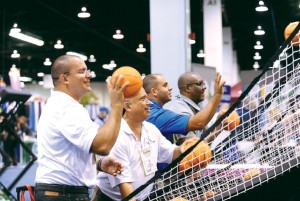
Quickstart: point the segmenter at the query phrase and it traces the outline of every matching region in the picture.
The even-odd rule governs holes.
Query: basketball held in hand
[[[186,157],[182,159],[179,165],[179,168],[180,172],[184,172],[192,167],[197,169],[206,167],[210,162],[212,157],[212,155],[210,147],[206,142],[202,141],[186,156]],[[196,140],[190,143],[185,146],[184,151],[185,151],[195,144],[198,140],[196,138]]]
[[[142,78],[141,74],[134,68],[129,66],[123,66],[114,71],[114,72],[112,75],[112,77],[116,76],[116,74],[120,75],[121,73],[123,76],[123,78],[120,84],[121,87],[127,80],[129,83],[129,85],[125,88],[124,93],[124,97],[126,98],[130,98],[134,96],[138,93],[142,86],[143,85]]]
[[[223,122],[226,126],[225,125],[224,130],[230,131],[231,130],[232,130],[237,127],[240,123],[240,117],[236,111],[234,110]]]
[[[284,32],[285,41],[288,38],[297,26],[300,23],[298,22],[293,22],[289,24],[288,24],[285,29]],[[298,32],[293,38],[291,42],[292,45],[294,46],[298,46],[299,44],[299,30]]]

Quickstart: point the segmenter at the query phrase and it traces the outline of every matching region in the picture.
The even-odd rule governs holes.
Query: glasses
[[[202,81],[198,81],[200,82],[190,83],[186,84],[186,86],[194,85],[194,84],[198,86],[203,86],[201,87],[205,86],[205,83]]]
[[[70,72],[68,72],[62,73],[67,75],[76,74],[81,74],[86,76],[91,75],[91,70],[89,69],[84,69],[86,70],[82,70],[78,72],[72,72],[74,73]]]

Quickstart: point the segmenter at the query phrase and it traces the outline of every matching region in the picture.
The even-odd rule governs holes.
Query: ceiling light
[[[57,42],[54,46],[54,48],[59,49],[63,49],[64,47],[64,45],[63,45],[61,40],[57,40]]]
[[[117,66],[117,65],[114,60],[111,60],[109,66],[109,67],[114,68]]]
[[[103,64],[103,66],[101,66],[105,69],[112,70],[115,68],[113,68],[108,64]]]
[[[143,44],[139,44],[138,48],[136,50],[137,52],[142,53],[146,52],[146,48],[144,48]]]
[[[125,35],[121,34],[121,30],[116,30],[116,34],[113,35],[113,38],[116,39],[122,39],[125,37],[123,36]]]
[[[20,40],[24,40],[23,41],[31,43],[38,46],[42,46],[44,45],[44,41],[37,38],[33,36],[31,35],[33,34],[27,35],[30,33],[24,34],[26,33],[16,32],[14,29],[13,31],[11,30],[9,34],[9,36],[16,38]]]
[[[46,66],[51,66],[52,64],[52,63],[49,58],[46,58],[44,62],[42,63]]]
[[[195,44],[197,42],[195,40],[191,39],[189,39],[189,43],[191,44]]]
[[[17,23],[14,23],[13,27],[10,31],[10,32],[14,32],[17,33],[21,32],[21,31],[20,27],[19,29]]]
[[[89,59],[87,60],[92,63],[95,62],[96,62],[96,60],[94,56],[95,55],[90,55]]]
[[[201,49],[197,55],[197,57],[202,58],[206,57],[205,56],[205,54],[203,50]]]
[[[263,49],[263,44],[262,46],[260,41],[258,41],[257,41],[255,46],[254,44],[254,49]]]
[[[40,72],[38,73],[37,74],[38,77],[43,77],[44,75],[44,73],[42,72]]]
[[[12,55],[11,53],[11,58],[19,58],[20,56],[20,54],[16,51],[18,50],[14,50],[13,53]]]
[[[84,55],[76,52],[74,52],[70,51],[65,54],[70,55],[71,55],[79,57],[85,61],[87,60],[87,56]]]
[[[260,67],[258,62],[254,62],[253,67],[254,69],[258,69]]]
[[[264,35],[265,33],[264,29],[263,31],[262,28],[263,27],[259,26],[258,25],[257,30],[254,31],[254,34],[257,35]]]
[[[264,1],[259,1],[259,6],[258,6],[254,9],[258,12],[261,12],[268,11],[268,8],[264,5]]]
[[[90,13],[87,11],[86,7],[82,7],[81,10],[82,11],[78,13],[78,17],[81,18],[86,18],[90,17]]]
[[[261,59],[261,55],[260,57],[259,52],[256,52],[254,57],[252,58],[255,60],[260,60]]]
[[[32,78],[31,77],[21,76],[20,79],[21,82],[31,82],[32,80]]]

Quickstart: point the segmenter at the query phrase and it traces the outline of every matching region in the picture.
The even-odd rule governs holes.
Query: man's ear
[[[154,96],[157,96],[157,90],[155,88],[151,88],[150,92],[151,91],[150,93]]]
[[[131,105],[129,101],[125,101],[124,104],[124,108],[126,111],[131,110]]]

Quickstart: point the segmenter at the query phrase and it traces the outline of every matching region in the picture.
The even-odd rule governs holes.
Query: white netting
[[[298,44],[290,44],[285,46],[270,63],[272,67],[266,66],[261,75],[256,82],[252,82],[248,89],[249,93],[245,94],[238,107],[233,108],[239,115],[231,120],[229,124],[239,119],[241,124],[235,125],[233,129],[228,131],[224,130],[225,124],[223,124],[218,137],[210,146],[213,154],[210,162],[209,155],[203,154],[206,148],[201,147],[201,143],[197,146],[199,153],[194,148],[193,153],[195,155],[185,154],[190,159],[183,159],[181,163],[175,163],[169,166],[168,170],[155,177],[151,183],[155,187],[151,193],[137,198],[139,200],[171,200],[177,198],[183,198],[180,200],[225,200],[244,192],[273,178],[289,170],[293,167],[299,164],[300,148],[300,103],[297,102],[300,97],[300,53]],[[273,63],[276,59],[280,62],[275,62],[278,67],[273,67]],[[204,164],[206,159],[208,164],[207,166]]]

